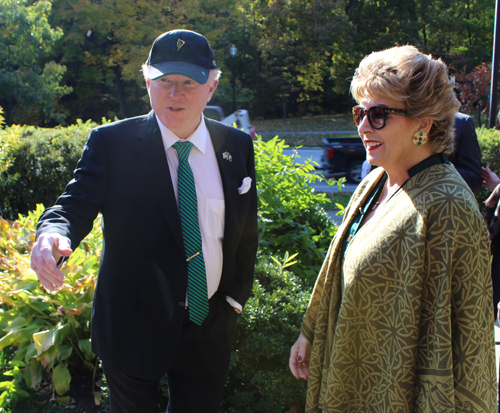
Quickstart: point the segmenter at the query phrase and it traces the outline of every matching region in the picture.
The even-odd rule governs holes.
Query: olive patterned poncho
[[[333,240],[315,286],[304,320],[301,331],[312,344],[306,409],[307,413],[343,412],[406,413],[496,412],[496,377],[489,244],[486,228],[473,195],[451,164],[443,163],[419,169],[387,203],[381,205],[376,215],[359,229],[342,256],[342,244],[349,231],[350,224],[365,204],[384,172],[381,167],[374,171],[359,185],[346,210],[344,220]]]

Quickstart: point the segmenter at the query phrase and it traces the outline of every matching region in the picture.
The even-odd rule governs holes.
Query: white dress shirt
[[[198,216],[202,242],[202,248],[206,270],[208,299],[217,291],[220,282],[223,262],[223,240],[225,220],[225,206],[222,182],[213,145],[203,117],[198,127],[186,140],[193,144],[189,157],[189,163],[193,172],[197,197]],[[161,123],[160,119],[156,116],[161,133],[176,199],[178,205],[178,166],[179,162],[177,152],[172,146],[181,139]],[[228,296],[227,301],[233,306],[241,310],[241,305]]]

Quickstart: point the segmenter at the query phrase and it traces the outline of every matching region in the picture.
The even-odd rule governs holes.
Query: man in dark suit
[[[32,253],[32,266],[47,289],[52,290],[62,285],[64,276],[56,265],[71,253],[88,233],[97,214],[102,212],[104,241],[92,312],[92,349],[102,360],[109,388],[112,413],[157,413],[159,380],[167,373],[169,388],[169,413],[217,412],[223,395],[237,316],[251,294],[255,257],[258,243],[254,156],[251,138],[241,131],[203,117],[203,110],[217,87],[219,74],[211,48],[204,37],[191,31],[175,30],[163,34],[155,40],[143,70],[153,110],[148,115],[116,122],[92,130],[72,180],[54,206],[45,211],[38,225],[37,240]],[[187,203],[181,183],[186,179],[180,165],[185,165],[178,147],[188,141],[189,169],[194,180],[195,194]],[[192,235],[186,228],[196,222],[191,229],[201,237],[201,247],[191,251]],[[194,203],[195,218],[185,220],[187,204]],[[203,268],[202,281],[192,278],[193,269]]]
[[[449,160],[456,168],[459,173],[474,193],[477,193],[481,188],[482,184],[481,153],[475,130],[474,120],[471,117],[461,113],[458,113],[455,120],[455,125],[454,142],[455,148],[453,154],[449,155]]]

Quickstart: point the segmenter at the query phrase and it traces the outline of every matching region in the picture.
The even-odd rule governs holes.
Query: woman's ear
[[[426,133],[428,135],[433,124],[433,120],[429,118],[421,118],[423,119],[419,119],[420,123],[420,125],[417,131],[422,131]]]

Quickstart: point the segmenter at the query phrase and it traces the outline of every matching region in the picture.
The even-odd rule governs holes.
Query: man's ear
[[[149,94],[150,85],[151,79],[146,79],[146,85],[148,93]]]
[[[212,84],[210,85],[209,94],[207,101],[207,104],[210,101],[218,85],[218,80],[214,80]]]
[[[218,80],[214,80],[210,88],[210,89],[211,94],[212,96],[215,91],[217,87],[219,82]]]

